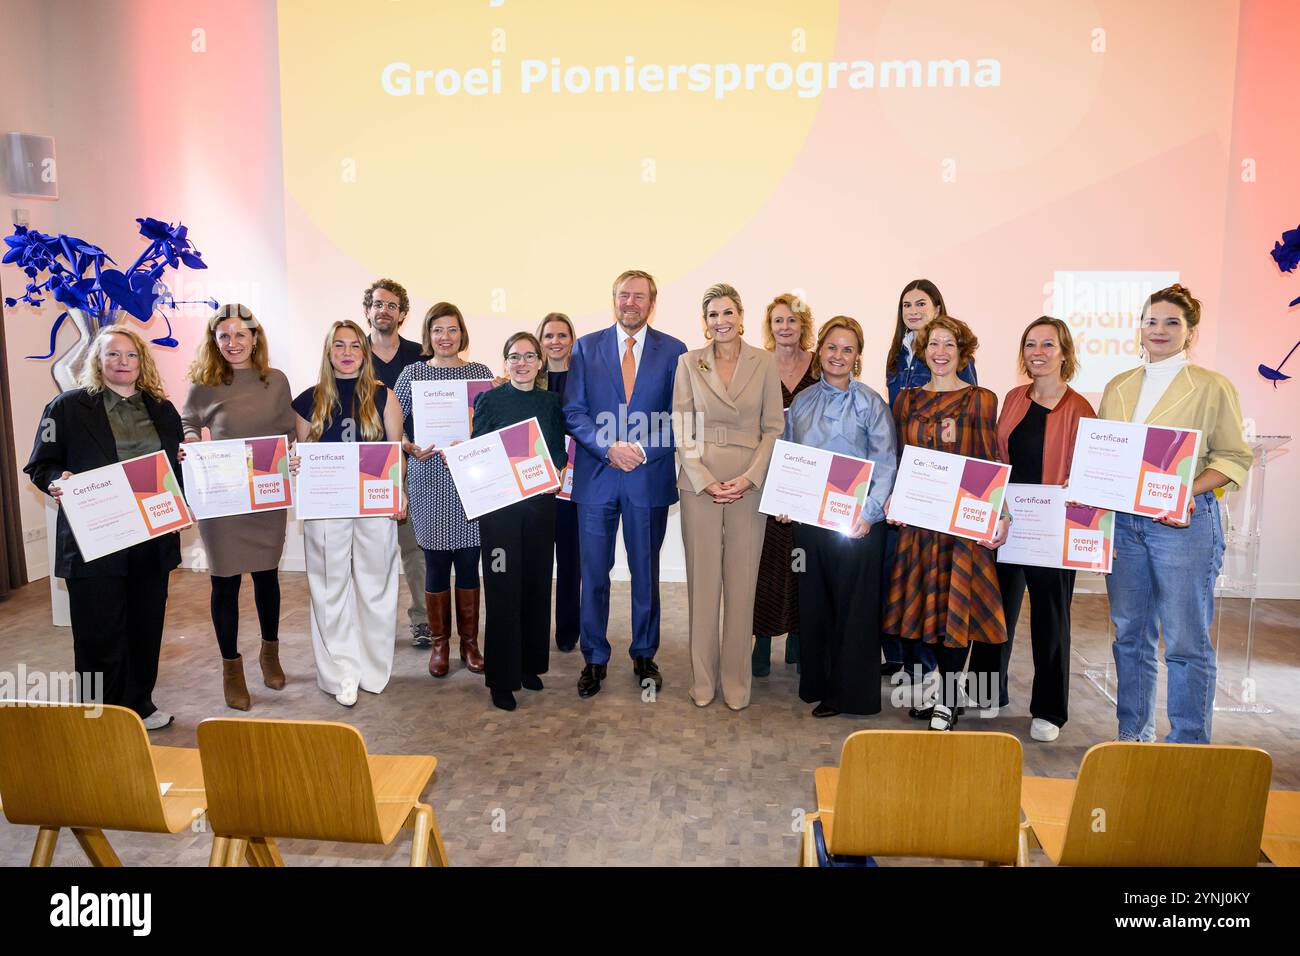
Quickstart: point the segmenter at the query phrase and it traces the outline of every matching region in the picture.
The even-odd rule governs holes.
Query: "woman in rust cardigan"
[[[1059,319],[1043,316],[1031,323],[1021,336],[1020,368],[1032,381],[1013,389],[1004,400],[997,425],[998,460],[1011,464],[1011,483],[1064,485],[1068,478],[1078,421],[1096,415],[1090,403],[1067,385],[1077,369],[1074,348],[1068,325]],[[1031,601],[1030,621],[1034,671],[1030,706],[1032,738],[1039,741],[1055,740],[1067,719],[1070,647],[1070,610],[1076,571],[999,563],[997,567],[1008,638],[1003,645],[975,644],[970,666],[971,672],[990,675],[982,687],[991,688],[995,674],[999,707],[1008,705],[1007,672],[1018,615],[1027,585]]]

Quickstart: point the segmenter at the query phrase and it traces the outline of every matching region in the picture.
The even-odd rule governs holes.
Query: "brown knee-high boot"
[[[462,661],[472,673],[481,674],[484,670],[484,663],[478,646],[479,608],[480,588],[467,589],[455,588],[455,597],[457,620],[457,629],[460,639],[460,653]]]
[[[431,675],[439,678],[447,676],[449,668],[449,660],[451,621],[451,595],[450,590],[436,593],[425,592],[426,613],[432,637],[432,649],[428,668]]]

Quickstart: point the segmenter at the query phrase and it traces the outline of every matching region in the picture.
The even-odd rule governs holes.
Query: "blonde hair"
[[[339,398],[336,375],[331,359],[332,344],[338,331],[343,328],[351,329],[362,344],[363,356],[354,393],[352,409],[360,426],[360,441],[383,441],[386,431],[375,400],[376,385],[380,384],[373,370],[369,340],[358,324],[350,320],[340,320],[333,323],[325,339],[318,385],[315,389],[310,421],[308,441],[317,442],[333,419],[336,408],[340,416],[344,414]]]
[[[1044,315],[1033,321],[1025,328],[1020,341],[1019,366],[1021,373],[1030,377],[1030,372],[1024,357],[1025,346],[1030,332],[1037,327],[1052,327],[1056,333],[1062,357],[1061,372],[1061,379],[1067,383],[1072,380],[1077,370],[1077,358],[1071,333],[1067,323],[1057,318]]]
[[[738,292],[734,287],[726,283],[716,283],[708,288],[704,293],[701,307],[705,338],[711,338],[708,328],[707,315],[709,303],[716,299],[723,298],[729,298],[735,305],[740,318],[740,334],[743,334],[744,307]]]
[[[217,346],[216,339],[217,326],[229,319],[239,319],[247,330],[253,332],[253,342],[250,354],[252,365],[257,371],[261,381],[267,381],[269,369],[269,353],[263,328],[249,308],[241,304],[220,305],[207,322],[205,337],[198,347],[195,357],[187,371],[187,377],[192,383],[210,386],[229,385],[233,380],[233,368]]]
[[[852,377],[856,379],[861,374],[861,359],[864,346],[864,336],[861,326],[855,319],[843,315],[839,315],[832,318],[822,325],[819,331],[816,346],[812,360],[812,370],[817,377],[821,377],[822,371],[820,363],[820,351],[830,333],[838,329],[845,329],[852,333],[856,338],[858,353],[852,368]]]
[[[655,304],[657,297],[657,286],[653,277],[650,273],[640,270],[627,270],[618,276],[614,281],[612,288],[612,296],[616,297],[620,286],[625,282],[631,279],[643,279],[647,281],[649,289],[650,303]]]
[[[97,334],[78,378],[78,384],[93,396],[105,388],[103,376],[101,349],[104,342],[113,335],[121,335],[130,339],[140,358],[139,375],[135,384],[139,390],[146,392],[159,401],[165,400],[167,396],[162,380],[147,343],[142,336],[133,329],[123,324],[112,324],[101,329]]]
[[[775,351],[776,343],[771,328],[772,314],[776,306],[784,304],[799,321],[800,326],[799,351],[808,351],[813,347],[814,327],[813,315],[810,308],[803,300],[791,293],[776,296],[767,306],[764,327],[764,347],[769,351]]]

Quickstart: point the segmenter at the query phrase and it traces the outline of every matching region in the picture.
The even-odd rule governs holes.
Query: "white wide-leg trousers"
[[[306,565],[310,598],[311,635],[320,689],[330,694],[339,694],[344,680],[352,677],[362,690],[379,694],[387,684],[392,670],[397,610],[399,560],[396,523],[388,518],[304,520]]]

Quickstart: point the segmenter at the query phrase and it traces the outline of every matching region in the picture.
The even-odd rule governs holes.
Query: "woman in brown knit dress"
[[[785,662],[799,664],[798,635],[799,620],[797,583],[792,569],[793,525],[781,523],[768,516],[755,596],[753,630],[755,641],[751,664],[753,677],[770,675],[771,638],[786,633]],[[799,392],[818,381],[811,362],[814,331],[812,313],[807,304],[791,293],[777,296],[767,307],[764,328],[764,345],[774,353],[781,380],[783,407],[787,410]]]
[[[884,631],[935,646],[941,690],[930,706],[910,710],[911,717],[930,720],[932,729],[949,730],[957,720],[957,683],[965,666],[971,642],[1004,643],[1007,637],[996,568],[995,548],[1005,539],[1009,524],[1004,514],[993,542],[986,544],[948,534],[902,525],[896,559],[892,569],[883,626]],[[957,373],[969,363],[979,342],[967,325],[949,316],[937,316],[918,333],[916,347],[931,369],[931,381],[923,387],[901,390],[893,407],[900,456],[906,444],[987,460],[997,460],[996,394],[960,380]]]
[[[240,305],[220,306],[207,323],[206,335],[188,372],[191,384],[182,415],[186,442],[199,441],[206,426],[212,441],[278,435],[294,435],[295,422],[288,380],[281,370],[270,368],[265,332],[247,307]],[[241,575],[251,575],[262,640],[259,658],[265,686],[279,690],[286,681],[279,661],[278,625],[280,610],[278,567],[285,542],[286,510],[267,511],[207,519],[197,522],[211,574],[211,613],[223,664],[223,691],[228,708],[248,710],[251,705],[237,640]]]

